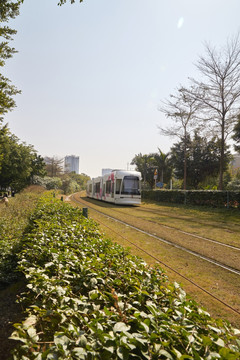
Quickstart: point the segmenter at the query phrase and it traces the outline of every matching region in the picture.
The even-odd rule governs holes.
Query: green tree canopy
[[[171,177],[172,172],[172,168],[169,159],[169,154],[165,154],[159,149],[159,153],[151,153],[147,155],[142,155],[141,153],[137,155],[132,159],[131,164],[136,166],[136,170],[141,172],[143,179],[144,185],[148,184],[152,188],[155,182],[154,177],[154,173],[157,169],[158,175],[157,180],[166,183],[168,183]]]
[[[219,174],[219,164],[221,156],[221,141],[217,137],[213,137],[211,140],[207,141],[207,139],[195,133],[193,140],[189,135],[187,141],[187,187],[189,188],[198,189],[201,183],[202,183],[209,177],[217,177]],[[182,163],[183,165],[184,157],[185,140],[177,143],[172,146],[171,151],[171,161],[174,169],[174,173],[177,179],[183,179],[184,173]],[[225,149],[225,155],[224,170],[226,170],[231,158],[229,150]]]
[[[136,170],[140,172],[141,172],[143,179],[144,187],[147,183],[150,187],[152,187],[154,182],[153,178],[154,174],[154,169],[155,167],[153,161],[154,163],[154,158],[152,155],[152,154],[147,155],[143,155],[140,153],[134,157],[131,162],[131,165],[136,165]]]
[[[62,181],[62,184],[61,188],[64,192],[64,194],[69,194],[82,190],[86,189],[86,184],[89,179],[90,181],[90,177],[84,174],[76,174],[75,172],[72,172],[65,174],[61,177]]]
[[[233,140],[237,143],[234,146],[235,151],[239,152],[240,154],[240,115],[238,115],[238,120],[236,124],[235,125],[233,132],[233,138],[232,136]]]
[[[7,59],[11,58],[16,51],[14,48],[10,47],[9,42],[13,39],[13,35],[16,35],[16,30],[10,28],[7,24],[10,19],[14,19],[19,13],[19,8],[22,1],[20,0],[13,1],[9,0],[0,0],[0,67],[4,66]],[[14,97],[19,92],[15,86],[11,84],[11,81],[0,73],[0,122],[3,121],[3,117],[7,112],[12,110],[16,106],[15,102]]]
[[[158,170],[158,180],[163,183],[169,183],[170,180],[172,175],[172,167],[170,161],[170,153],[166,153],[162,152],[160,148],[158,148],[159,153],[154,154],[154,161],[156,165],[156,169]]]
[[[81,190],[86,189],[86,187],[87,181],[91,179],[89,176],[83,173],[79,174],[74,173],[76,172],[72,172],[68,174],[69,177],[78,184]]]
[[[4,159],[3,147],[4,141],[8,133],[8,130],[7,125],[3,126],[0,125],[0,172],[1,172],[3,157]]]
[[[32,145],[27,145],[24,143],[20,143],[19,139],[15,135],[11,134],[9,130],[6,125],[4,127],[0,127],[0,142],[1,154],[5,155],[1,157],[0,176],[0,187],[4,189],[10,187],[13,189],[18,191],[22,189],[26,186],[30,184],[34,175],[38,175],[43,176],[45,173],[44,169],[45,165],[42,157],[37,154]]]

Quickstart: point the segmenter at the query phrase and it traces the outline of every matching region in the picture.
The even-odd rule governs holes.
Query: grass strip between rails
[[[15,325],[15,330],[11,338],[20,341],[14,352],[13,358],[17,360],[44,359],[124,359],[200,359],[240,359],[240,349],[239,330],[232,328],[230,324],[221,320],[214,320],[193,301],[187,300],[184,292],[177,283],[170,283],[160,268],[150,268],[140,258],[134,257],[122,247],[103,237],[94,222],[83,217],[80,210],[58,200],[42,198],[37,207],[24,238],[24,246],[20,256],[19,269],[26,275],[28,291],[22,296],[27,316],[23,322]]]

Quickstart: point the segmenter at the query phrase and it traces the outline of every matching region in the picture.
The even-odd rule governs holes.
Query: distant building
[[[65,157],[64,166],[65,172],[76,172],[74,173],[79,174],[79,156],[70,155]]]

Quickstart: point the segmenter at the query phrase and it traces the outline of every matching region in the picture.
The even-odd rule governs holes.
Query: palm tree
[[[156,164],[159,170],[160,176],[160,180],[163,184],[164,182],[164,176],[167,177],[171,176],[171,172],[172,172],[171,166],[169,162],[169,158],[170,154],[169,152],[165,154],[165,153],[162,152],[160,148],[158,148],[159,154],[156,154],[155,161],[156,159]]]

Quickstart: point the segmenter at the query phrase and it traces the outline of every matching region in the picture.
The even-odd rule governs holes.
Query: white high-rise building
[[[74,173],[79,174],[79,156],[71,155],[67,156],[65,158],[64,166],[65,172],[76,172]]]

